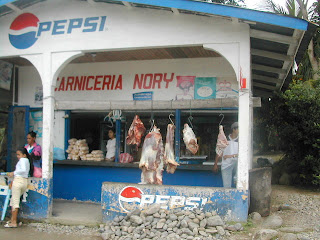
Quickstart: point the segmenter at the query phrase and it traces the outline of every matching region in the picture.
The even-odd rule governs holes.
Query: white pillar
[[[245,191],[249,189],[249,170],[252,164],[252,132],[253,128],[252,105],[252,95],[251,72],[251,65],[250,42],[250,37],[249,32],[245,37],[246,40],[241,43],[239,47],[239,68],[240,66],[239,72],[240,72],[238,80],[239,82],[239,108],[238,112],[239,134],[239,147],[238,168],[237,189]],[[246,88],[241,89],[240,83],[241,79],[240,78],[246,79]]]
[[[241,42],[219,43],[210,43],[202,45],[206,49],[218,52],[224,57],[225,57],[233,68],[239,84],[239,108],[238,112],[239,134],[239,147],[238,168],[237,189],[245,191],[249,189],[249,169],[251,168],[252,160],[252,125],[253,120],[252,116],[251,79],[251,70],[250,47],[250,41],[249,28],[247,25],[247,31],[242,31]],[[247,85],[246,89],[240,90],[240,78],[246,78]]]

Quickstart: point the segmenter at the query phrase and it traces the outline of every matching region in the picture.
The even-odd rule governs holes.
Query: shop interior
[[[180,130],[180,141],[179,164],[201,164],[205,162],[213,162],[215,158],[215,150],[217,138],[219,130],[219,124],[223,124],[226,137],[230,132],[230,127],[233,122],[237,121],[238,113],[237,109],[223,110],[181,110]],[[141,111],[122,111],[121,120],[121,132],[115,134],[120,136],[120,153],[129,153],[133,158],[133,163],[138,163],[141,155],[144,138],[151,129],[153,122],[159,128],[164,144],[166,139],[167,125],[172,122],[176,125],[175,111],[167,110],[148,111],[145,110]],[[82,139],[86,139],[90,152],[96,150],[102,150],[104,155],[106,154],[106,146],[108,139],[108,129],[116,130],[116,125],[115,121],[111,121],[106,117],[108,113],[102,112],[72,111],[70,115],[70,138]],[[138,115],[146,128],[146,132],[141,140],[141,145],[137,149],[135,145],[127,145],[125,140],[130,126],[135,115]],[[183,139],[183,135],[182,131],[185,123],[188,123],[193,130],[197,138],[199,148],[198,152],[194,155],[186,149]]]

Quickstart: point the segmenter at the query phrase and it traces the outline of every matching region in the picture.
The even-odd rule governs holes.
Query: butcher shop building
[[[219,4],[186,0],[134,0],[128,1],[106,0],[15,0],[0,0],[0,90],[10,106],[8,129],[8,152],[6,160],[6,171],[13,171],[17,162],[15,150],[26,143],[26,135],[31,130],[37,133],[37,142],[42,146],[42,178],[29,178],[29,183],[20,212],[22,217],[34,219],[50,218],[55,211],[56,204],[63,202],[91,202],[100,207],[104,221],[111,220],[114,216],[127,213],[138,207],[144,209],[155,202],[165,209],[180,207],[188,209],[198,208],[208,211],[214,210],[227,220],[245,221],[248,215],[250,194],[249,183],[249,171],[252,167],[253,119],[253,107],[261,107],[261,97],[270,97],[273,93],[286,87],[290,81],[293,66],[300,61],[315,30],[314,25],[302,19]],[[230,188],[224,188],[221,172],[212,172],[216,156],[217,139],[220,124],[227,138],[231,132],[231,125],[238,121],[238,131],[237,174]],[[1,212],[8,188],[4,177],[0,178],[0,208]],[[223,151],[224,134],[220,132],[218,151]]]

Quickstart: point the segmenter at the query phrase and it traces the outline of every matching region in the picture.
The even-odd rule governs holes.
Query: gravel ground
[[[283,221],[282,228],[277,227],[273,229],[278,233],[277,237],[269,238],[267,239],[279,239],[320,240],[320,193],[309,190],[286,186],[273,185],[272,188],[272,211],[271,215],[275,215],[281,217]],[[78,237],[79,240],[85,237],[90,237],[93,239],[101,239],[100,236],[105,226],[103,224],[99,227],[86,227],[82,225],[78,226],[68,226],[45,223],[31,223],[27,224],[24,224],[22,229],[31,229],[42,234],[52,234],[56,236],[61,236],[61,240],[68,236],[72,239]],[[267,221],[263,217],[262,223],[244,224],[244,231],[234,232],[229,236],[221,236],[221,239],[239,240],[252,239],[257,239],[257,232],[264,228],[263,223]],[[291,238],[284,238],[284,234],[282,230],[287,227],[296,228],[302,228],[303,232],[291,234]]]

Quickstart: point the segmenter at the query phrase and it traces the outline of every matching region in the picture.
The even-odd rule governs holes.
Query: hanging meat
[[[223,130],[223,126],[221,124],[219,127],[219,133],[218,135],[216,147],[216,151],[217,155],[221,157],[222,156],[225,149],[228,145],[229,144],[227,139]]]
[[[141,143],[141,139],[144,134],[146,130],[143,123],[137,114],[135,116],[131,125],[128,131],[128,135],[126,138],[126,143],[129,145],[136,145],[137,147],[138,148]]]
[[[172,124],[168,124],[167,128],[167,132],[166,139],[164,157],[164,161],[167,167],[166,170],[169,173],[173,174],[179,164],[175,161],[174,150],[174,132],[175,126]]]
[[[160,128],[159,130],[155,125],[152,130],[146,136],[143,144],[141,157],[140,161],[139,166],[142,170],[141,179],[141,184],[155,184],[162,185],[162,175],[164,163],[163,162],[163,152],[164,154],[163,146],[162,137],[160,133]]]
[[[183,139],[187,149],[193,154],[196,154],[197,150],[198,152],[199,147],[197,143],[197,140],[193,131],[192,128],[191,129],[187,123],[185,125],[184,123],[183,135]]]

